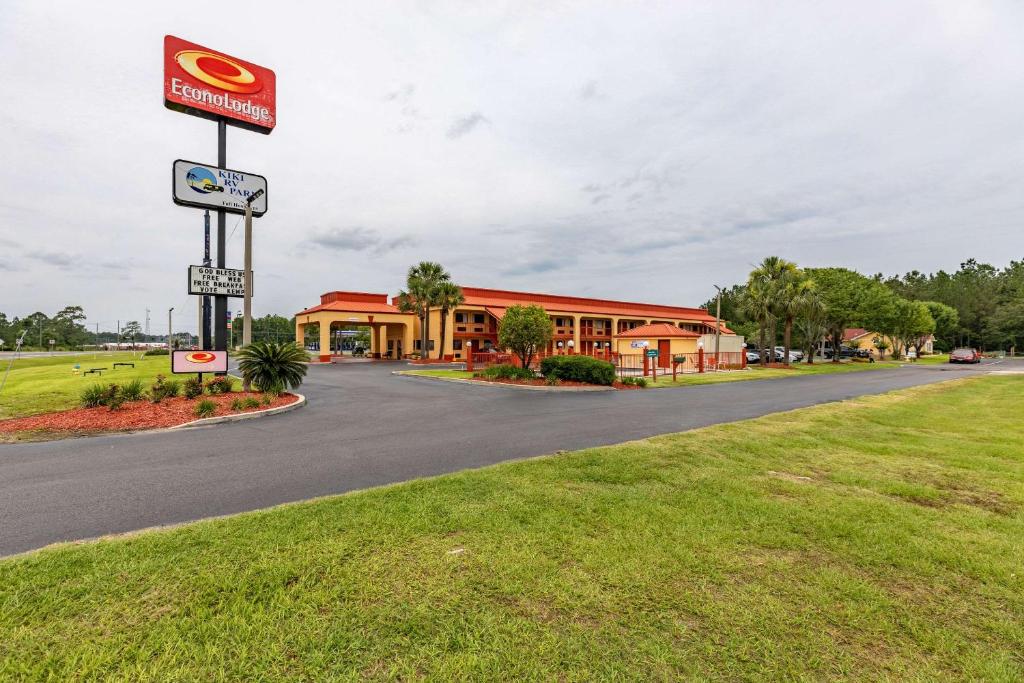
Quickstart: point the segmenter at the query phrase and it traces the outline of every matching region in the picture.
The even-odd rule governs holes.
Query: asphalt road
[[[924,366],[646,391],[554,393],[452,383],[390,374],[405,365],[382,363],[312,366],[302,390],[309,400],[308,406],[279,416],[182,431],[84,438],[40,443],[0,445],[0,556],[61,542],[251,510],[288,502],[486,465],[511,459],[614,443],[948,379],[1023,364],[1007,361],[996,368],[990,362],[979,366]]]

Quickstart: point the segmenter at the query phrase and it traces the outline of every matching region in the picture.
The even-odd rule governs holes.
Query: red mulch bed
[[[542,386],[547,387],[549,386],[543,378],[536,378],[528,380],[500,379],[491,379],[483,377],[473,377],[472,380],[483,382],[519,385]],[[561,379],[555,387],[598,387],[602,385],[589,384],[583,382],[571,381],[562,381]],[[616,380],[611,388],[622,390],[628,390],[639,389],[640,387],[633,385],[624,385],[620,381]]]
[[[287,393],[281,394],[268,406],[261,405],[257,408],[234,411],[229,407],[234,399],[244,400],[250,396],[260,400],[263,396],[256,392],[234,392],[229,394],[207,395],[194,399],[180,397],[164,400],[157,404],[146,401],[126,403],[118,410],[112,411],[105,407],[82,408],[4,420],[0,420],[0,433],[32,431],[59,432],[76,432],[130,431],[177,426],[198,419],[194,412],[197,402],[204,399],[212,401],[218,406],[213,417],[250,412],[286,405],[298,400],[295,395]]]

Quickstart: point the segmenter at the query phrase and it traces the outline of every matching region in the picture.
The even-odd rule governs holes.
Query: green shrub
[[[231,401],[230,408],[233,411],[241,411],[244,406],[244,402],[240,398],[236,398]]]
[[[80,405],[87,408],[92,407],[96,407],[104,405],[106,387],[101,384],[94,384],[83,389],[80,395]]]
[[[260,400],[250,396],[244,400],[243,405],[243,409],[252,409],[259,408],[261,404]]]
[[[637,386],[641,388],[646,388],[648,384],[647,378],[641,377],[624,377],[620,380],[623,385],[632,386]]]
[[[182,388],[184,396],[189,399],[193,399],[199,396],[203,393],[203,385],[198,376],[190,376],[184,380]]]
[[[206,390],[212,395],[230,393],[232,389],[233,380],[229,377],[225,376],[216,376],[208,381],[206,384]]]
[[[305,350],[294,343],[256,342],[241,349],[236,355],[239,361],[239,369],[243,376],[244,380],[260,391],[273,391],[280,392],[290,387],[298,387],[306,376],[308,355]]]
[[[153,349],[150,349],[144,352],[143,356],[165,356],[169,355],[169,350],[164,348],[157,348]]]
[[[203,399],[196,404],[194,410],[195,415],[200,418],[204,418],[212,416],[216,413],[217,404],[211,400],[207,399]]]
[[[109,392],[105,402],[110,411],[115,411],[121,408],[125,401],[123,394],[118,390]],[[117,385],[111,385],[111,388],[117,389]]]
[[[488,379],[519,380],[527,380],[532,379],[536,376],[532,370],[509,364],[497,364],[489,367],[482,371],[481,376]]]
[[[612,385],[615,379],[615,366],[609,362],[588,356],[578,355],[570,356],[550,356],[541,360],[541,373],[546,377],[554,377],[559,380],[566,381],[573,381],[591,384],[608,386]]]
[[[545,383],[549,386],[558,386],[559,382],[558,378],[554,376],[545,377]]]
[[[159,374],[150,389],[150,395],[152,403],[160,403],[163,399],[176,397],[180,391],[180,381],[173,379],[167,379],[164,375]]]
[[[260,401],[261,405],[266,406],[271,405],[273,401],[277,396],[277,394],[273,394],[269,393],[264,393]]]
[[[136,401],[141,400],[144,396],[145,392],[143,383],[141,379],[137,378],[128,382],[121,386],[120,394],[125,401]]]

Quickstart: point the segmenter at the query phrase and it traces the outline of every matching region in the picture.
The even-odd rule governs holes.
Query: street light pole
[[[720,314],[721,302],[722,288],[717,285],[713,285],[717,291],[716,304],[716,325],[715,356],[716,370],[721,364],[719,349],[720,351],[720,341],[721,331]]]
[[[168,350],[170,351],[172,347],[172,313],[175,307],[171,307],[168,311],[168,331],[167,340]]]
[[[242,344],[244,348],[252,343],[252,321],[251,308],[252,286],[252,203],[263,194],[263,190],[259,189],[246,198],[244,244],[244,287],[243,310],[243,335]],[[243,381],[243,391],[249,392],[251,388],[249,381],[246,377]]]
[[[242,343],[243,347],[250,345],[252,341],[251,308],[252,284],[252,203],[264,193],[261,188],[246,198],[244,244],[244,288],[243,311],[243,338]]]

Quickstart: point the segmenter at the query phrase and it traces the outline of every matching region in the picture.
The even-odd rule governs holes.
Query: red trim
[[[715,320],[705,309],[579,297],[483,288],[462,287],[466,305],[488,306],[504,308],[514,304],[539,304],[547,310],[620,316],[630,316],[646,318],[664,316],[694,320]]]

